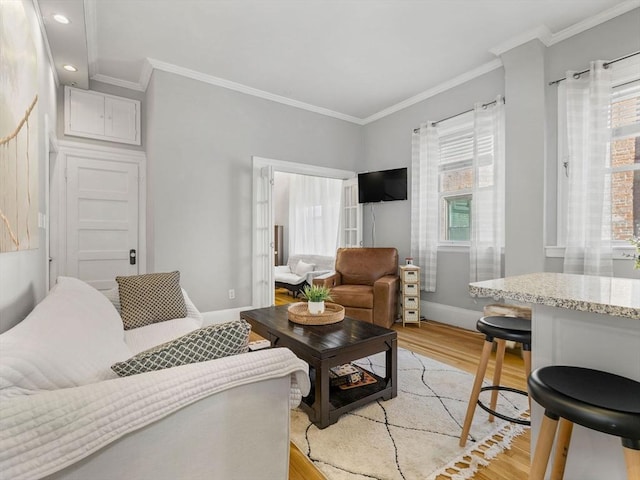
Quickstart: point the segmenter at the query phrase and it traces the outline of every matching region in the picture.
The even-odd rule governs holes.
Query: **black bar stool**
[[[467,410],[459,443],[461,447],[465,446],[477,404],[486,411],[490,413],[489,421],[493,421],[495,416],[511,422],[530,426],[530,421],[505,416],[495,411],[498,397],[498,391],[503,390],[515,392],[524,395],[528,395],[525,391],[500,386],[500,381],[506,345],[506,341],[513,341],[522,344],[526,374],[529,375],[531,370],[531,320],[518,317],[492,316],[486,316],[479,319],[476,326],[479,331],[485,334],[485,340]],[[494,340],[497,344],[496,361],[492,386],[482,387]],[[479,399],[480,392],[487,390],[492,390],[490,407],[486,407]]]
[[[573,425],[575,423],[594,430],[622,438],[628,480],[640,480],[640,383],[630,379],[609,373],[585,368],[566,366],[547,366],[535,370],[527,380],[531,397],[546,409],[531,466],[530,480],[543,480],[559,421],[560,425],[551,477],[559,480],[563,477]]]

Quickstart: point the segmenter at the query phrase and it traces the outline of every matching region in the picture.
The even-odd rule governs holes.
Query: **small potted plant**
[[[332,301],[329,288],[319,285],[306,285],[303,290],[303,297],[308,300],[308,311],[312,314],[320,314],[324,313],[325,307],[325,301]]]

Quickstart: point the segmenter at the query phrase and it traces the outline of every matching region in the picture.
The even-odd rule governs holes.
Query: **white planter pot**
[[[316,302],[309,301],[308,304],[308,309],[309,313],[314,314],[320,314],[324,313],[325,307],[325,303],[324,301]]]

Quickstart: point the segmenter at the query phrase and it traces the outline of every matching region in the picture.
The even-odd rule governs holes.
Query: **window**
[[[614,89],[612,99],[611,118],[612,138],[610,150],[610,163],[609,167],[611,180],[612,212],[612,241],[626,241],[633,236],[640,236],[640,80]]]
[[[472,166],[474,147],[473,114],[471,112],[450,120],[442,122],[438,125],[440,159],[438,167],[439,203],[439,239],[441,243],[457,243],[470,241],[471,211],[471,206],[473,183],[473,170]]]
[[[626,247],[631,236],[640,236],[640,58],[635,56],[611,65],[613,83],[610,116],[611,140],[609,144],[609,158],[605,173],[608,187],[607,193],[611,198],[611,239],[614,246]],[[572,167],[568,161],[568,153],[566,143],[567,134],[565,121],[566,109],[564,85],[560,84],[558,94],[558,245],[564,245],[567,209],[567,184],[568,170]]]
[[[469,247],[469,281],[481,281],[499,277],[501,270],[501,256],[504,245],[504,172],[505,159],[504,150],[504,100],[499,95],[495,101],[485,104],[476,104],[473,110],[438,122],[425,123],[415,130],[412,140],[411,254],[422,267],[424,291],[436,291],[437,260],[439,247],[448,245]]]
[[[469,242],[471,238],[472,202],[474,182],[477,182],[477,191],[489,190],[493,188],[494,176],[494,132],[481,129],[479,134],[474,132],[473,111],[438,124],[440,161],[438,167],[439,183],[439,239],[441,243],[462,243]],[[474,178],[473,158],[475,149],[477,149],[477,171],[478,179]]]
[[[471,195],[467,195],[462,197],[448,197],[446,200],[446,217],[448,222],[445,229],[446,240],[457,241],[468,241],[470,238],[471,216]]]

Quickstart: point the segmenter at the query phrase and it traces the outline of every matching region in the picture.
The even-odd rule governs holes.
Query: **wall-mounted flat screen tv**
[[[362,173],[358,174],[358,183],[359,203],[371,203],[384,201],[407,200],[407,168],[400,168],[381,171]]]

